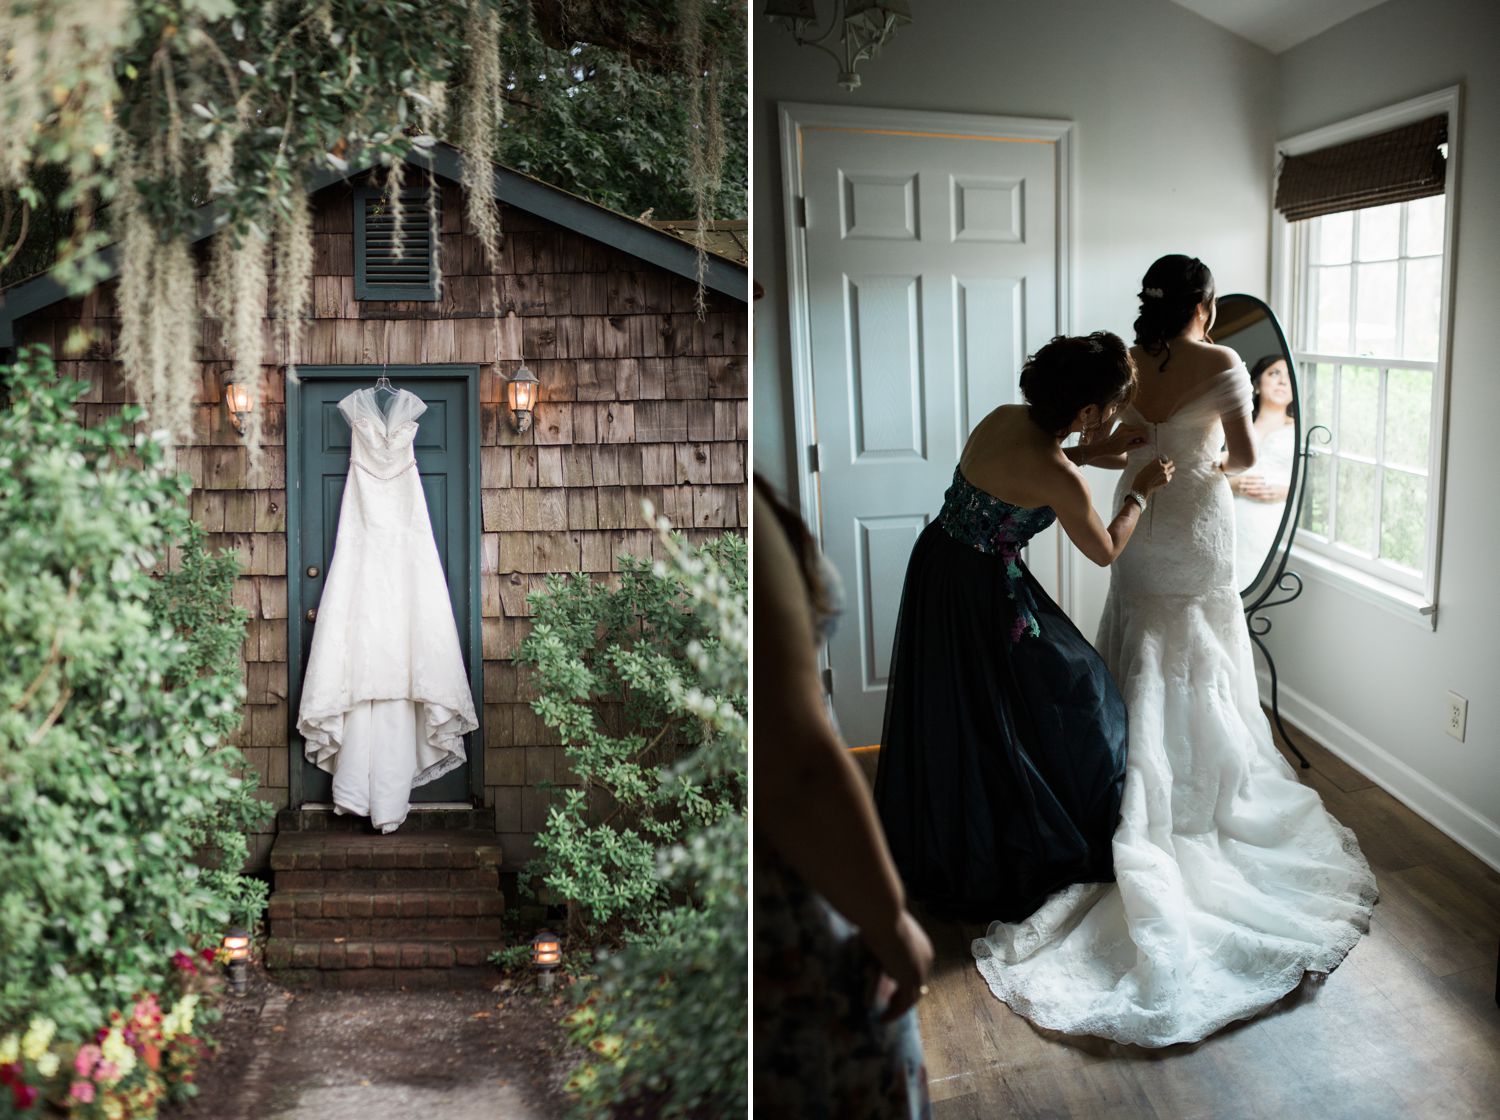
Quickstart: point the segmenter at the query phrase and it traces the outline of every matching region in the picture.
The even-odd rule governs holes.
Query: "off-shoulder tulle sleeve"
[[[361,399],[359,390],[355,390],[339,400],[337,407],[347,422],[351,427],[362,414],[359,404]]]
[[[1223,420],[1231,420],[1251,415],[1252,409],[1252,386],[1247,368],[1242,362],[1215,376],[1204,394],[1205,402],[1217,412]]]

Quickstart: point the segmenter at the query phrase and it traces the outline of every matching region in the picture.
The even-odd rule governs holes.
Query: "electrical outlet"
[[[1461,742],[1465,740],[1468,700],[1451,691],[1447,693],[1448,709],[1445,730],[1447,734]]]

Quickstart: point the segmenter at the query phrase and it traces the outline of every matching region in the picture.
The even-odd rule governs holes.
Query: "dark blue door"
[[[289,532],[298,536],[289,546],[289,559],[295,557],[296,567],[289,572],[291,617],[293,744],[293,766],[300,769],[300,803],[331,803],[331,776],[305,760],[301,737],[295,734],[295,713],[300,702],[301,682],[316,625],[315,614],[337,538],[339,512],[349,465],[351,433],[337,403],[352,390],[369,386],[381,370],[328,373],[302,369],[299,384],[288,393]],[[426,371],[393,367],[385,371],[394,386],[418,394],[427,404],[414,445],[422,484],[478,709],[480,696],[474,682],[477,651],[472,646],[473,623],[478,606],[473,597],[477,541],[472,539],[476,479],[471,472],[475,418],[471,413],[471,384],[465,377],[428,376]],[[412,791],[412,802],[469,802],[471,787],[470,764]],[[466,741],[468,757],[474,759],[477,738],[471,734]]]

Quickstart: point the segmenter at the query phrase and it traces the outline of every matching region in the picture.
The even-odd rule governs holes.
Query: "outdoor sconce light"
[[[549,931],[541,931],[533,938],[531,944],[531,957],[533,966],[540,974],[542,988],[552,987],[553,971],[561,964],[561,949],[559,936]]]
[[[235,927],[227,931],[222,941],[222,947],[228,957],[228,974],[231,990],[237,996],[245,995],[248,987],[248,962],[250,954],[250,936],[245,930]]]
[[[768,0],[765,10],[767,17],[787,28],[798,45],[816,47],[833,57],[840,67],[838,84],[850,92],[861,85],[861,78],[856,72],[859,62],[875,57],[898,28],[911,22],[910,0],[833,0],[831,23],[825,32],[809,31],[817,25],[816,0]],[[836,49],[825,44],[836,37],[839,41]]]
[[[538,379],[523,362],[508,381],[508,396],[514,430],[518,433],[525,433],[530,429],[540,383]]]
[[[237,433],[243,434],[245,430],[245,416],[253,410],[254,405],[248,384],[242,381],[228,380],[224,383],[223,393],[225,406],[231,424]]]

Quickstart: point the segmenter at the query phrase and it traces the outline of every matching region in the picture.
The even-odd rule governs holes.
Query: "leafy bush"
[[[245,698],[236,654],[245,618],[228,603],[234,561],[209,557],[185,510],[186,479],[169,471],[159,442],[131,432],[138,411],[84,429],[73,406],[83,386],[58,383],[46,349],[22,351],[6,377],[12,403],[0,416],[0,867],[0,1033],[42,1016],[57,1023],[61,1039],[79,1039],[142,991],[162,991],[173,953],[200,941],[216,941],[229,921],[255,918],[264,895],[236,873],[245,855],[244,829],[271,810],[253,798],[243,755],[225,742]],[[181,565],[169,575],[152,575],[174,545],[181,549]]]
[[[662,768],[685,754],[711,745],[723,733],[694,708],[689,694],[713,688],[689,655],[689,649],[716,650],[722,642],[714,620],[694,608],[685,570],[622,556],[620,588],[614,590],[583,575],[549,576],[545,591],[532,597],[533,625],[517,659],[535,668],[536,713],[561,736],[577,786],[562,788],[536,841],[544,855],[528,869],[568,904],[570,933],[600,937],[647,925],[672,904],[671,887],[658,873],[657,851],[695,830],[744,812],[744,766]],[[747,548],[742,538],[729,533],[697,550],[674,544],[687,563],[712,566],[742,599],[746,588]],[[713,690],[714,701],[744,707],[743,691],[737,696]]]
[[[601,961],[597,981],[564,1022],[588,1055],[569,1080],[582,1115],[720,1116],[746,1114],[748,985],[746,785],[748,660],[746,544],[730,534],[696,550],[658,523],[671,563],[623,562],[622,586],[616,592],[578,579],[554,581],[533,602],[537,623],[522,653],[536,667],[540,694],[533,707],[563,735],[574,771],[585,782],[608,791],[615,806],[603,820],[590,825],[582,791],[570,791],[538,837],[544,881],[587,914],[596,933],[604,920],[623,924],[624,949]],[[677,743],[678,762],[657,765],[663,742]],[[613,721],[624,728],[618,736],[603,729]],[[615,721],[610,704],[623,706],[623,719]]]

